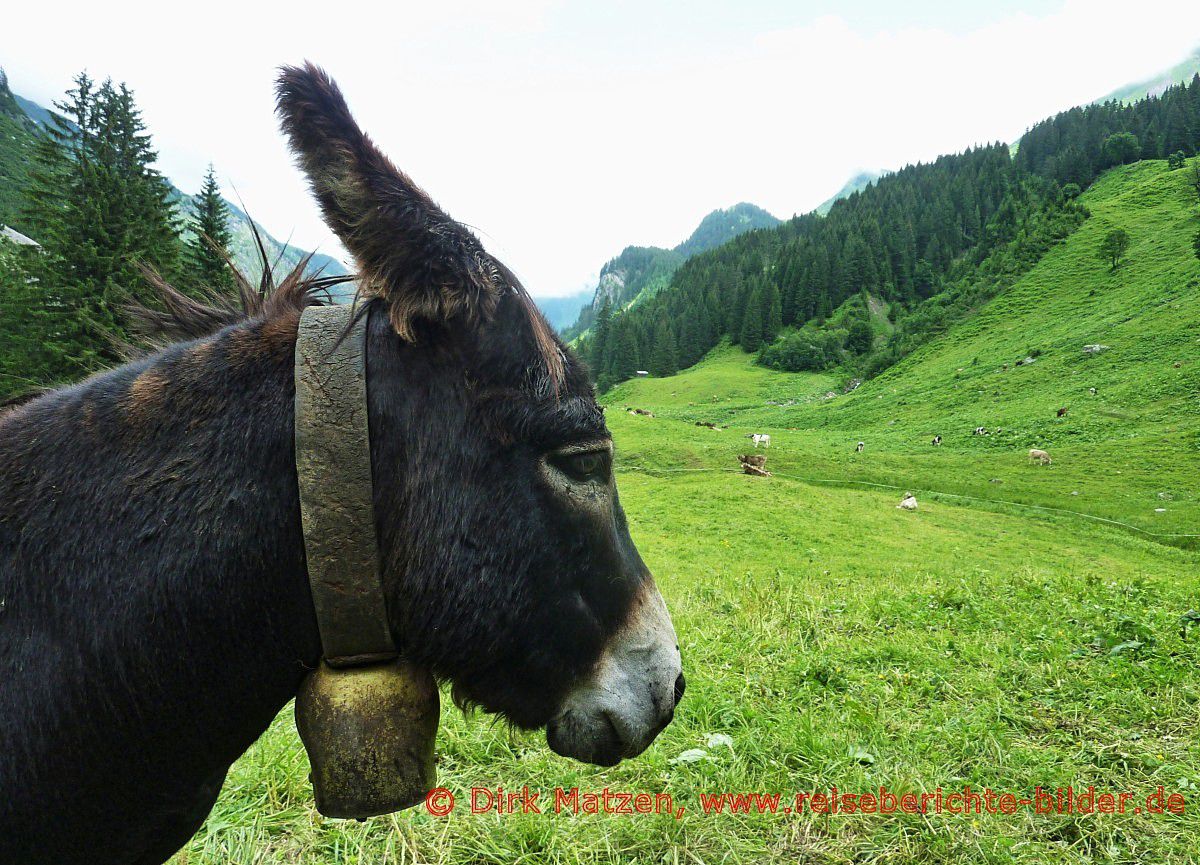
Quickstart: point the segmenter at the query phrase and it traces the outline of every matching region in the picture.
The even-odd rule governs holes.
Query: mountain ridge
[[[583,306],[575,323],[562,331],[565,339],[572,340],[589,330],[600,308],[607,302],[614,308],[624,308],[664,287],[679,266],[691,257],[713,249],[750,231],[778,226],[783,222],[764,209],[748,202],[741,202],[727,208],[719,208],[707,213],[688,237],[672,248],[629,245],[603,266],[589,304]]]
[[[1124,103],[1135,101],[1148,96],[1158,96],[1173,85],[1185,83],[1191,80],[1193,76],[1200,74],[1200,45],[1184,59],[1167,70],[1140,81],[1128,84],[1114,90],[1095,102],[1101,103],[1115,100]]]
[[[822,216],[827,215],[832,207],[837,201],[847,198],[851,195],[864,189],[869,185],[881,179],[887,172],[864,170],[853,175],[834,195],[827,199],[815,208],[815,212]]]

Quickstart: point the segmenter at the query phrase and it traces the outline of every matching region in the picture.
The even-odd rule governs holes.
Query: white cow
[[[771,438],[769,434],[751,434],[747,436],[753,440],[754,447],[757,448],[761,442],[766,449],[770,447]]]

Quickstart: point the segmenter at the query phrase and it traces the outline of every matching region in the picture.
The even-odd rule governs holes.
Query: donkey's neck
[[[293,366],[294,316],[230,327],[210,338],[179,346],[23,406],[0,418],[0,686],[0,860],[10,861],[5,844],[19,843],[24,861],[160,861],[186,840],[206,813],[225,770],[266,728],[319,657],[320,646],[305,574],[293,456]]]

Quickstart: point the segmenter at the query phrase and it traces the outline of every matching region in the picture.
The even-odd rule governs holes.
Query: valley
[[[1119,862],[1180,861],[1200,845],[1200,827],[1190,814],[970,815],[704,813],[699,794],[890,790],[987,789],[1028,797],[1039,787],[1152,794],[1160,785],[1193,801],[1200,793],[1198,647],[1200,418],[1197,413],[1200,266],[1188,247],[1195,221],[1182,173],[1150,161],[1110,171],[1083,197],[1092,217],[1008,291],[877,378],[844,394],[839,373],[776,373],[727,343],[678,376],[628,380],[603,398],[617,449],[617,478],[635,539],[673,611],[690,685],[675,722],[642,758],[610,769],[586,768],[551,755],[540,738],[443,709],[439,779],[464,802],[473,787],[581,788],[666,793],[684,809],[680,815],[429,814],[419,809],[361,824],[323,821],[311,807],[304,759],[287,711],[236,766],[208,824],[177,863],[327,861],[466,863],[485,861],[592,862]],[[1119,222],[1134,236],[1127,265],[1111,274],[1094,250],[1107,225]],[[768,478],[748,477],[736,467],[750,432],[769,432]],[[1027,449],[1044,446],[1055,456],[1052,466],[1030,465]],[[904,491],[917,494],[917,512],[896,509]],[[1093,358],[1080,349],[1097,339],[1110,348]],[[1035,363],[1013,366],[1037,348]]]

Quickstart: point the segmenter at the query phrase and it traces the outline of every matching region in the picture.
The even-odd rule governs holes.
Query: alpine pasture
[[[1187,862],[1200,850],[1200,646],[1200,498],[1200,265],[1190,247],[1197,223],[1182,173],[1148,161],[1106,173],[1082,198],[1092,216],[1006,293],[880,376],[845,394],[836,375],[769,372],[728,345],[678,376],[631,380],[605,395],[622,497],[636,541],[670,605],[683,650],[689,687],[674,722],[644,756],[610,769],[587,767],[552,755],[539,734],[513,731],[482,716],[464,717],[444,699],[438,773],[459,801],[452,814],[436,818],[421,808],[360,823],[324,820],[314,811],[305,758],[288,711],[233,768],[215,811],[176,863],[762,862]],[[1187,811],[1178,814],[862,814],[704,813],[699,794],[816,792],[873,790],[883,785],[893,792],[972,789],[1031,796],[1036,787],[1133,793],[1141,802],[1159,786],[1187,797]],[[549,798],[556,787],[670,794],[683,815],[469,813],[471,787],[519,790],[525,785]],[[756,431],[771,434],[767,479],[744,476],[736,464]],[[1095,250],[1114,226],[1132,238],[1127,260],[1112,271]],[[916,513],[894,507],[907,490],[921,502]],[[1029,464],[1030,448],[1048,450],[1052,466]],[[1083,353],[1085,343],[1109,346],[1100,354]]]

